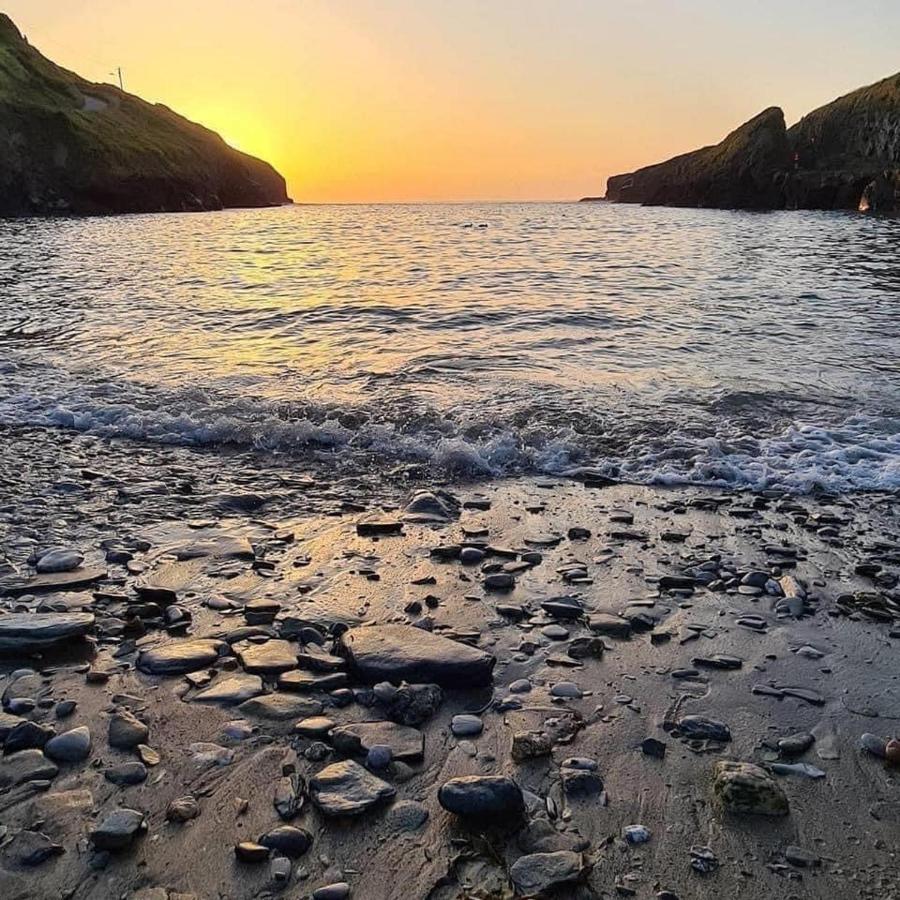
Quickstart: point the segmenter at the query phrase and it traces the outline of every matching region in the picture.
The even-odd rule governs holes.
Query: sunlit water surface
[[[804,213],[755,214],[621,207],[599,204],[525,204],[521,205],[315,206],[195,215],[148,215],[104,219],[0,221],[0,424],[25,423],[161,442],[254,447],[280,454],[335,454],[346,468],[420,462],[466,474],[493,475],[522,471],[560,472],[585,464],[631,480],[839,490],[900,487],[900,222],[851,215]]]

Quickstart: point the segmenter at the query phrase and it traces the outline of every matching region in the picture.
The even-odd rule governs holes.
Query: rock
[[[518,893],[524,897],[541,897],[566,885],[575,884],[583,878],[585,870],[581,854],[564,850],[550,853],[537,853],[520,857],[510,868],[510,877]]]
[[[277,783],[273,803],[277,813],[283,821],[289,821],[296,817],[302,810],[306,797],[306,783],[299,774],[284,775]]]
[[[393,535],[402,534],[403,530],[403,522],[395,519],[391,519],[384,517],[372,517],[359,521],[356,526],[357,535],[364,537],[374,537],[386,535]]]
[[[667,746],[664,742],[654,738],[648,737],[642,742],[641,746],[642,754],[660,759],[665,757]]]
[[[887,741],[879,736],[869,733],[864,733],[860,738],[860,747],[872,754],[880,758],[885,758],[886,752]]]
[[[258,864],[267,861],[270,853],[269,848],[257,843],[249,841],[239,842],[234,848],[235,858],[241,862],[251,864]]]
[[[238,704],[262,694],[264,689],[262,679],[256,675],[239,674],[226,678],[217,678],[212,685],[192,698],[193,702],[210,703],[221,703],[225,705],[231,705]]]
[[[768,773],[758,766],[744,762],[720,761],[715,764],[713,791],[717,800],[726,811],[741,814],[775,816],[786,816],[789,811],[788,800],[782,789]]]
[[[228,765],[234,760],[234,750],[226,748],[212,742],[196,742],[189,745],[188,750],[195,763],[202,766],[223,766]]]
[[[438,798],[441,806],[448,811],[461,817],[476,820],[493,820],[506,819],[515,820],[521,817],[524,811],[524,801],[521,789],[513,780],[503,776],[473,776],[456,777],[444,783],[439,790]]]
[[[801,763],[789,764],[774,762],[768,765],[772,772],[779,775],[796,775],[814,779],[826,778],[826,773],[817,767],[807,763]]]
[[[92,746],[91,732],[87,726],[79,726],[49,739],[44,748],[45,754],[52,759],[61,762],[79,762],[87,759],[90,754]]]
[[[61,643],[83,638],[93,630],[95,623],[95,616],[89,613],[71,612],[69,613],[11,613],[0,616],[0,653],[11,653],[19,655],[41,650]]]
[[[62,855],[65,851],[64,847],[54,842],[46,835],[38,831],[24,830],[17,833],[12,840],[4,849],[4,855],[12,858],[20,865],[28,867],[34,867],[42,864],[54,856]]]
[[[293,859],[297,858],[305,854],[312,844],[313,840],[312,835],[306,830],[288,825],[283,825],[270,830],[259,839],[259,844]]]
[[[11,731],[16,727],[27,720],[19,716],[8,714],[10,713],[0,712],[0,745],[4,742]]]
[[[571,699],[579,699],[583,697],[583,692],[574,682],[566,681],[558,682],[551,687],[550,693],[552,697]]]
[[[111,767],[104,771],[104,777],[108,781],[119,786],[127,786],[139,784],[145,781],[148,773],[146,768],[142,763],[135,761],[124,763]]]
[[[228,535],[217,535],[213,537],[207,537],[178,546],[171,551],[176,558],[182,561],[201,558],[228,559],[251,561],[255,559],[255,553],[249,540],[245,537]]]
[[[0,790],[28,782],[53,780],[58,773],[58,768],[51,760],[47,759],[39,749],[26,749],[13,754],[4,756],[0,761]]]
[[[21,750],[36,748],[43,748],[48,741],[55,733],[53,729],[28,720],[23,720],[9,731],[3,745],[3,752],[8,755]]]
[[[323,706],[321,702],[310,698],[293,694],[279,692],[252,698],[241,703],[237,708],[241,714],[279,721],[317,716],[322,712]]]
[[[801,755],[807,751],[813,744],[815,739],[811,733],[800,732],[778,740],[777,745],[778,750],[782,755],[791,757]]]
[[[648,842],[651,838],[651,832],[644,825],[636,825],[626,826],[623,830],[623,836],[628,843],[633,844],[642,844]]]
[[[111,747],[118,749],[132,749],[141,744],[146,743],[149,736],[149,727],[138,719],[128,709],[121,709],[112,715],[109,723],[108,742]]]
[[[366,767],[373,771],[379,771],[387,768],[393,760],[393,753],[391,747],[387,745],[377,744],[369,748],[366,758]]]
[[[270,871],[273,879],[279,883],[286,883],[290,878],[292,871],[292,865],[290,859],[283,857],[276,857],[271,860],[270,867]]]
[[[348,760],[330,765],[321,771],[310,780],[310,795],[312,800],[323,813],[330,816],[355,816],[361,814],[370,808],[394,797],[396,792],[392,786],[373,775],[357,763]]]
[[[410,626],[389,625],[350,629],[341,636],[340,645],[355,676],[369,683],[388,681],[397,684],[403,681],[419,683],[435,683],[442,686],[460,688],[485,686],[491,683],[495,657],[481,650]]]
[[[564,596],[544,601],[540,604],[543,610],[555,618],[569,620],[575,620],[581,618],[584,614],[584,609],[580,601],[574,597]]]
[[[174,642],[152,649],[140,652],[137,662],[137,667],[147,673],[161,675],[172,675],[190,673],[209,666],[219,658],[220,654],[228,648],[223,641],[207,639],[198,639]]]
[[[795,846],[788,846],[785,850],[785,858],[788,863],[796,867],[803,868],[811,868],[818,867],[821,863],[820,857],[816,854],[808,850]]]
[[[516,732],[513,736],[511,755],[514,761],[520,763],[539,758],[548,756],[552,753],[553,745],[552,738],[548,734],[541,732]]]
[[[379,685],[375,686],[378,702],[383,706],[388,717],[398,723],[413,726],[422,724],[435,714],[443,703],[443,691],[437,684],[413,684],[401,683],[398,688],[386,681],[383,686],[390,689],[388,693],[378,694]]]
[[[483,584],[485,590],[492,591],[511,591],[515,586],[515,580],[514,576],[508,573],[499,572],[490,574],[484,577]]]
[[[446,522],[458,517],[461,505],[458,499],[448,492],[443,490],[429,491],[422,490],[415,493],[405,506],[403,517],[405,521],[417,523],[437,523]]]
[[[350,895],[351,890],[350,885],[346,882],[336,882],[329,885],[316,889],[312,895],[312,900],[346,900]]]
[[[335,727],[336,723],[333,720],[323,716],[316,716],[300,720],[294,727],[294,732],[302,736],[315,739],[326,738]]]
[[[429,816],[427,808],[422,804],[415,801],[407,800],[394,803],[387,815],[388,821],[393,830],[407,832],[418,830],[427,820]]]
[[[183,823],[198,817],[201,811],[198,803],[194,797],[188,795],[171,801],[167,806],[165,816],[167,821]]]
[[[382,745],[390,747],[393,759],[404,760],[420,760],[424,754],[424,734],[417,729],[392,722],[386,721],[353,724],[339,727],[334,730],[331,736],[332,745],[341,752],[350,755],[367,752],[374,746]]]
[[[463,714],[454,716],[451,721],[451,731],[453,735],[459,737],[480,735],[483,730],[483,723],[480,717],[474,715]]]
[[[91,841],[97,850],[115,852],[127,849],[139,835],[147,831],[147,823],[143,814],[135,810],[126,808],[119,808],[108,814],[96,828],[90,834]]]
[[[80,568],[72,572],[40,574],[26,579],[16,579],[0,581],[0,595],[6,594],[12,596],[71,590],[75,590],[87,587],[107,577],[107,571],[102,568]],[[30,619],[34,614],[10,614],[13,615],[23,615]]]
[[[620,616],[609,613],[599,613],[590,617],[589,624],[590,629],[596,633],[616,638],[625,639],[630,637],[632,629],[630,622],[626,619]]]
[[[275,674],[297,668],[297,653],[289,642],[282,640],[270,640],[260,644],[250,643],[239,645],[234,648],[241,663],[245,670],[250,673],[267,674]]]
[[[306,692],[323,691],[328,692],[345,687],[349,681],[347,674],[343,672],[337,672],[319,675],[306,671],[296,669],[282,673],[278,679],[278,686],[280,690],[291,692]]]
[[[281,610],[281,604],[276,601],[265,598],[257,598],[246,603],[243,610],[245,620],[250,626],[271,624]]]
[[[136,748],[137,753],[140,760],[146,767],[156,767],[161,761],[161,757],[159,753],[151,747],[145,744],[139,744]]]
[[[582,758],[571,758],[564,760],[560,770],[563,789],[567,796],[585,796],[599,794],[604,788],[603,780],[597,770],[598,766],[594,760]]]
[[[698,715],[686,715],[677,720],[676,725],[677,736],[690,740],[707,740],[725,743],[730,742],[732,738],[729,727],[723,723]]]
[[[896,739],[891,739],[886,743],[884,756],[887,762],[894,766],[900,766],[900,742]]]
[[[55,573],[67,573],[79,568],[83,562],[84,556],[79,551],[65,548],[54,548],[43,553],[37,560],[35,566],[37,572],[42,574]]]

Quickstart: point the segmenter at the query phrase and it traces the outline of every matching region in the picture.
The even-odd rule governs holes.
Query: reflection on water
[[[575,462],[593,462],[635,477],[810,485],[816,478],[832,487],[888,485],[896,470],[900,335],[898,222],[856,216],[812,213],[757,214],[564,204],[420,206],[317,206],[190,216],[139,216],[108,219],[0,222],[0,421],[58,424],[158,440],[249,443],[299,453],[312,444],[347,454],[417,459],[485,471],[530,467],[559,470]]]

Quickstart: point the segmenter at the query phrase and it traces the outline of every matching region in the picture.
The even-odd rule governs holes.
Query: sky
[[[94,81],[111,81],[114,68],[123,67],[126,89],[171,108],[218,131],[233,145],[268,160],[287,177],[290,194],[299,202],[357,202],[567,199],[603,194],[606,178],[716,141],[767,106],[781,105],[790,124],[804,113],[852,89],[900,71],[900,0],[433,0],[121,0],[0,0],[0,5],[38,49],[58,63]]]

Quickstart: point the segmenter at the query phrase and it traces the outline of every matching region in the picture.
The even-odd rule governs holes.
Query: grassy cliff
[[[0,214],[10,215],[53,212],[98,213],[200,210],[245,206],[268,206],[288,202],[284,180],[269,164],[230,148],[217,134],[174,113],[165,106],[150,104],[113,86],[91,83],[51,62],[28,44],[8,17],[0,13]]]

